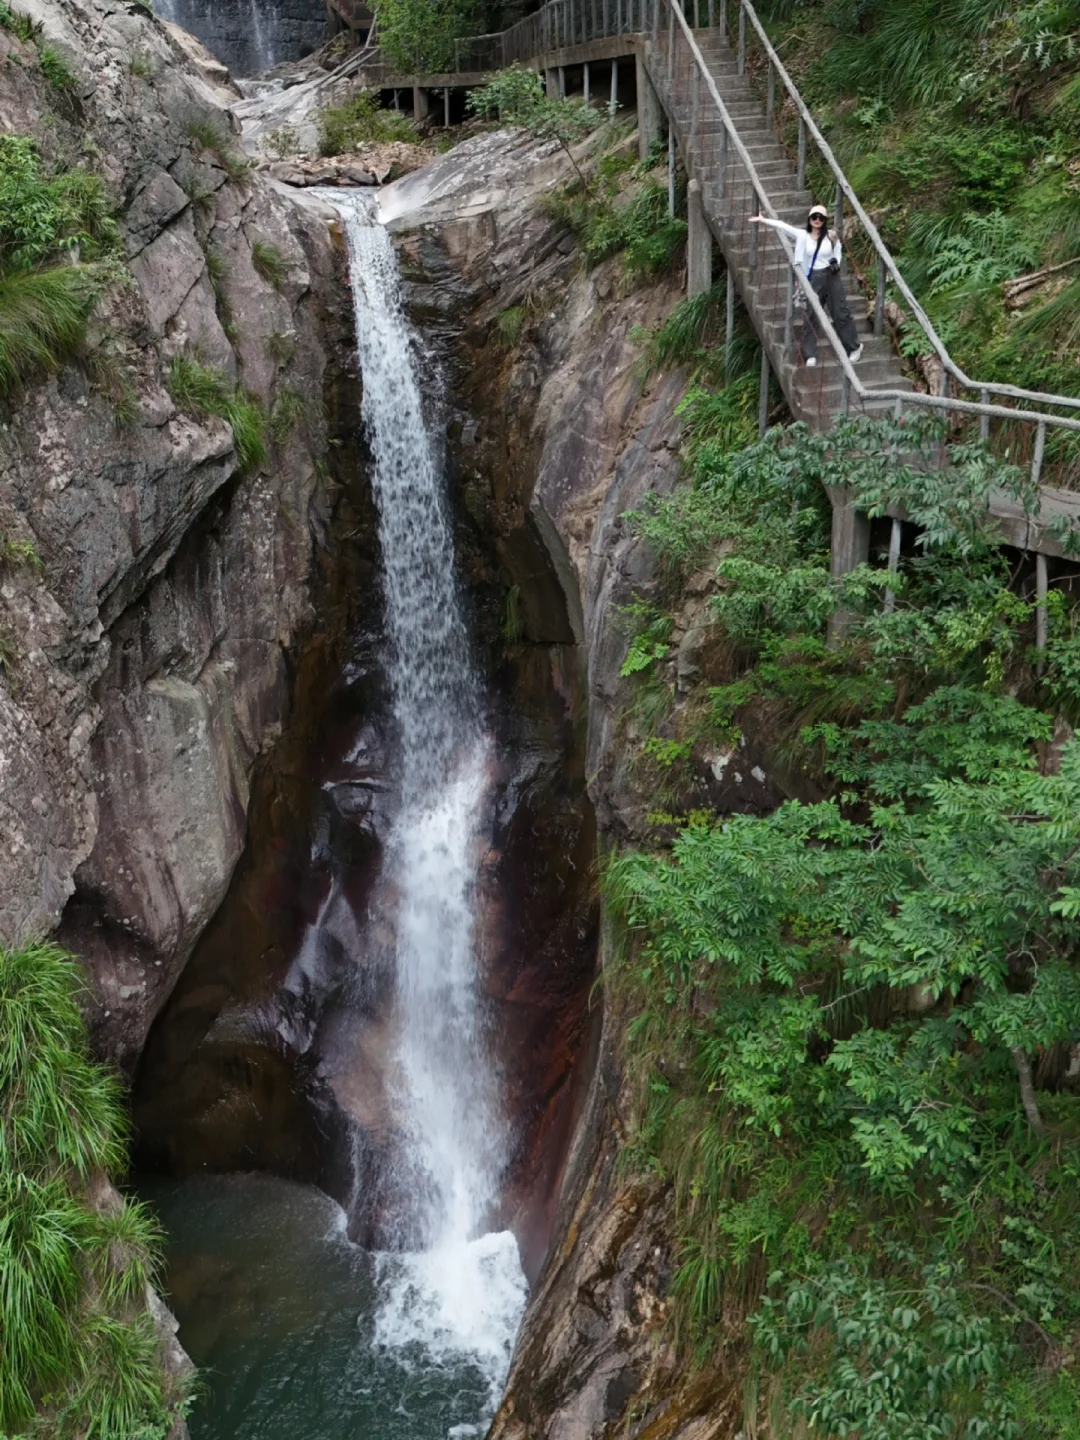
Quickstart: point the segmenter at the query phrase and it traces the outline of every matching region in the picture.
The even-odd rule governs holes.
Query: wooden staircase
[[[818,346],[819,365],[810,369],[802,362],[799,343],[804,311],[794,310],[789,344],[785,340],[790,264],[776,232],[764,226],[750,226],[749,217],[758,211],[758,199],[748,173],[729,142],[724,145],[724,125],[691,60],[688,46],[676,45],[673,59],[668,54],[668,36],[648,37],[644,51],[645,68],[673,127],[689,177],[699,180],[705,216],[794,416],[817,430],[826,430],[845,407],[843,375],[828,338],[823,337]],[[767,120],[766,107],[745,76],[739,76],[736,56],[717,28],[695,31],[695,40],[724,104],[778,218],[802,226],[815,196],[799,187],[795,166]],[[843,275],[848,301],[864,350],[856,371],[865,387],[912,391],[886,336],[873,336],[867,302],[844,263]],[[850,412],[880,414],[891,409],[895,401],[871,397],[850,400]]]

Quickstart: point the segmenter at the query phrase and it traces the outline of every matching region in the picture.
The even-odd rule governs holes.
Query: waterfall
[[[363,419],[372,457],[384,577],[389,678],[400,745],[401,801],[385,854],[384,891],[392,896],[398,1044],[393,1099],[403,1140],[393,1188],[396,1213],[379,1266],[382,1295],[375,1335],[382,1345],[403,1350],[416,1343],[437,1356],[468,1355],[483,1369],[494,1395],[501,1386],[526,1292],[516,1245],[510,1233],[487,1233],[509,1147],[496,1070],[487,1044],[475,949],[475,883],[480,815],[490,754],[482,722],[482,687],[473,662],[457,581],[441,449],[426,424],[412,338],[403,312],[396,258],[387,231],[374,220],[371,196],[338,191],[321,192],[342,214],[348,240],[363,391]]]

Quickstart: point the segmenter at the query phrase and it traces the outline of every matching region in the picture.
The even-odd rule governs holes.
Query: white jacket
[[[842,252],[841,242],[835,231],[829,230],[823,235],[815,264],[814,257],[817,240],[804,227],[800,228],[782,221],[762,217],[761,223],[782,232],[795,241],[795,263],[809,277],[813,263],[815,274],[825,270],[831,260],[840,261]]]

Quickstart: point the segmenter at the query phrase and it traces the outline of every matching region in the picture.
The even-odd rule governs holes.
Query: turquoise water
[[[169,1299],[180,1322],[180,1340],[200,1368],[203,1393],[189,1419],[193,1440],[456,1440],[485,1434],[495,1398],[491,1365],[411,1339],[389,1346],[375,1337],[381,1285],[375,1257],[348,1242],[340,1208],[315,1189],[261,1176],[224,1176],[174,1183],[148,1182],[141,1190],[160,1216],[167,1233]]]

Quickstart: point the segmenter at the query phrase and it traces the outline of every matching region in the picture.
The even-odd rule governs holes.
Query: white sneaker
[[[860,343],[855,350],[850,353],[848,358],[852,364],[858,363],[862,356],[864,347]]]
[[[818,362],[817,357],[808,357],[805,363],[808,368],[813,368],[817,366]]]

